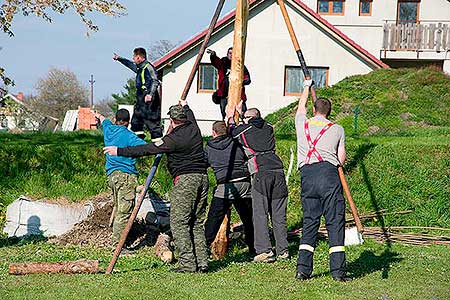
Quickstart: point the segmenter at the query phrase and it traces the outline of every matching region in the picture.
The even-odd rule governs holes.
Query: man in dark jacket
[[[218,73],[218,87],[217,91],[213,95],[213,101],[220,105],[221,112],[224,119],[226,115],[226,108],[228,101],[229,79],[229,75],[231,71],[231,64],[233,48],[232,47],[227,50],[227,56],[220,58],[217,56],[215,51],[207,49],[207,51],[210,55],[210,59],[213,66],[217,69]],[[245,112],[246,110],[246,104],[247,98],[245,92],[245,85],[249,85],[251,82],[250,75],[248,70],[244,65],[244,74],[242,92],[241,97],[241,101],[242,111]]]
[[[133,62],[114,53],[113,59],[120,62],[131,70],[136,73],[136,102],[133,115],[131,122],[131,130],[135,132],[139,137],[144,137],[144,127],[150,131],[152,139],[156,139],[162,137],[161,117],[161,102],[158,90],[160,83],[157,77],[157,74],[152,64],[146,60],[147,55],[145,48],[136,48],[133,52]]]
[[[287,236],[286,218],[287,200],[288,193],[281,159],[275,154],[275,140],[273,127],[261,118],[259,110],[255,108],[251,108],[245,112],[243,117],[244,123],[236,127],[233,120],[235,108],[232,108],[227,115],[229,121],[232,137],[238,140],[243,147],[248,159],[248,166],[252,179],[252,202],[254,231],[256,255],[254,259],[255,262],[272,262],[276,259],[273,252],[269,234],[268,223],[268,216],[270,213],[276,244],[276,253],[278,259],[289,259]]]
[[[223,220],[233,203],[244,225],[245,240],[251,253],[255,253],[254,246],[251,199],[251,192],[250,175],[246,163],[246,156],[240,144],[232,139],[228,134],[225,122],[218,121],[213,124],[212,136],[214,138],[208,141],[205,151],[208,161],[215,174],[217,185],[214,190],[212,199],[205,227],[206,242],[210,246],[215,239],[218,231]]]
[[[208,258],[204,230],[204,223],[206,215],[208,189],[209,185],[207,173],[207,164],[205,158],[201,133],[192,111],[183,100],[181,105],[171,106],[169,110],[170,122],[169,133],[160,140],[143,146],[122,148],[112,147],[105,147],[104,152],[109,154],[130,157],[136,157],[161,153],[166,153],[168,170],[174,179],[174,185],[169,195],[171,203],[170,221],[175,243],[179,250],[179,267],[172,270],[176,272],[208,272]]]

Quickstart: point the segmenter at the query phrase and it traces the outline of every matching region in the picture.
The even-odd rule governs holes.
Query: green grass
[[[347,78],[331,87],[324,88],[317,91],[317,96],[331,99],[333,104],[333,110],[331,118],[343,126],[348,134],[354,134],[354,111],[357,106],[359,109],[357,134],[364,135],[396,135],[409,134],[413,131],[425,127],[436,127],[447,126],[450,122],[450,76],[434,69],[380,69],[365,75],[358,75]],[[267,120],[276,126],[278,134],[295,134],[294,117],[297,103],[296,102],[268,116]]]
[[[355,279],[352,283],[341,284],[333,281],[328,270],[327,246],[325,242],[320,242],[315,255],[313,279],[306,282],[299,282],[294,279],[296,259],[285,262],[277,262],[271,265],[248,263],[246,254],[236,249],[223,261],[211,263],[211,274],[175,274],[168,271],[170,267],[161,263],[152,253],[150,248],[142,248],[135,257],[120,257],[116,268],[117,272],[110,276],[104,274],[86,275],[41,275],[15,276],[7,275],[8,264],[13,262],[74,260],[79,259],[100,259],[101,269],[105,270],[111,255],[110,251],[81,247],[59,247],[41,242],[0,248],[0,287],[2,299],[43,299],[47,300],[58,299],[322,299],[447,299],[450,288],[450,278],[448,274],[448,265],[450,254],[447,247],[439,246],[423,247],[395,245],[389,247],[368,241],[362,246],[349,247],[347,253],[347,264],[349,272]],[[297,243],[291,243],[291,249],[297,248]]]
[[[143,298],[178,299],[434,299],[448,299],[450,252],[446,246],[417,247],[397,244],[383,245],[368,241],[362,246],[349,247],[347,253],[348,271],[356,280],[345,285],[332,281],[328,272],[327,244],[320,241],[315,254],[314,280],[299,283],[293,278],[296,264],[295,259],[270,265],[248,263],[248,255],[235,246],[224,261],[210,263],[212,272],[208,274],[174,274],[153,255],[151,247],[141,248],[136,256],[120,258],[115,275],[35,275],[16,277],[7,275],[8,263],[31,261],[54,261],[84,259],[99,259],[104,271],[112,254],[108,250],[85,247],[62,247],[49,244],[44,241],[0,239],[0,299],[139,299]],[[450,92],[449,77],[429,69],[416,71],[402,70],[380,70],[364,76],[353,76],[332,87],[318,91],[319,95],[333,98],[335,113],[332,117],[346,128],[348,153],[347,176],[353,196],[361,213],[384,209],[389,211],[412,210],[411,214],[370,220],[365,225],[409,225],[450,227],[450,126]],[[0,134],[0,221],[1,229],[6,206],[22,194],[35,198],[55,198],[64,197],[71,201],[78,201],[108,190],[104,170],[104,157],[101,150],[103,138],[100,133],[75,132],[66,134]],[[268,117],[275,125],[278,152],[288,168],[290,148],[297,148],[293,118],[296,109],[294,104]],[[299,172],[294,167],[289,186],[288,227],[300,228],[301,216]],[[163,196],[173,184],[165,166],[165,157],[151,186]],[[138,167],[142,171],[139,180],[143,182],[152,162],[152,157],[139,160]],[[358,118],[358,131],[353,134],[353,110],[357,105],[362,110]],[[297,256],[298,240],[290,243],[290,253]],[[211,185],[215,184],[210,171]]]

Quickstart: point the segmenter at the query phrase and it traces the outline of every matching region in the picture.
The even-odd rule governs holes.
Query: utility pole
[[[94,85],[95,82],[94,77],[95,76],[91,75],[91,78],[89,82],[91,86],[91,91],[90,104],[90,108],[94,107],[93,106],[93,102],[95,101],[93,101]]]

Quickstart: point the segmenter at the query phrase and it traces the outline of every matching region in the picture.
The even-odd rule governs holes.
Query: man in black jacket
[[[236,127],[233,120],[235,108],[232,108],[227,114],[230,126],[232,137],[238,140],[243,147],[248,158],[248,166],[252,179],[252,197],[253,219],[256,255],[254,259],[255,262],[273,262],[276,258],[273,252],[269,234],[268,223],[268,216],[270,215],[272,221],[274,234],[276,242],[276,254],[278,259],[289,259],[287,236],[286,218],[287,200],[288,193],[281,159],[275,154],[275,140],[273,127],[261,118],[259,110],[255,108],[248,109],[244,114],[244,123]]]
[[[232,203],[237,211],[244,225],[245,240],[251,254],[255,253],[254,246],[251,200],[251,192],[250,175],[246,163],[246,156],[240,144],[231,138],[228,134],[225,122],[218,121],[213,124],[212,136],[214,138],[208,141],[205,151],[208,161],[215,174],[217,185],[214,190],[205,227],[205,233],[207,244],[211,245],[215,238],[222,222]]]
[[[144,138],[144,126],[150,131],[152,139],[156,139],[162,137],[161,117],[161,102],[158,90],[160,83],[155,69],[151,63],[147,61],[147,56],[145,48],[136,48],[133,52],[133,62],[114,53],[113,59],[121,63],[136,73],[136,102],[133,115],[131,122],[131,130],[135,132],[139,137]]]
[[[109,147],[104,148],[105,154],[132,157],[136,157],[161,153],[166,153],[168,170],[174,179],[174,186],[169,194],[169,198],[171,202],[170,223],[176,246],[179,248],[179,267],[172,270],[180,273],[193,272],[208,272],[208,258],[204,230],[204,223],[206,215],[208,189],[209,185],[207,173],[207,164],[205,158],[201,133],[192,111],[183,100],[180,105],[171,106],[169,110],[170,122],[169,133],[159,141],[141,146],[123,148]]]

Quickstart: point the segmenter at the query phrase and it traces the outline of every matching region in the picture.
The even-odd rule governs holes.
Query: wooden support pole
[[[303,72],[305,79],[309,80],[311,77],[309,70],[307,67],[302,51],[301,51],[299,43],[292,25],[290,18],[283,0],[277,0],[279,6],[286,24],[290,37],[297,55],[300,63],[301,68]],[[314,103],[315,102],[317,98],[316,93],[314,86],[311,86],[311,95],[313,99]]]
[[[147,192],[154,177],[156,173],[157,168],[162,158],[162,154],[157,154],[154,161],[149,174],[146,181],[144,189],[142,190],[140,194],[130,217],[124,230],[121,235],[119,242],[116,247],[115,251],[107,269],[105,274],[111,274],[121,252],[126,240],[129,233],[138,213]]]
[[[364,231],[358,212],[357,208],[354,202],[348,186],[342,166],[341,165],[338,169],[340,180],[345,194],[350,207],[358,232],[363,233]]]
[[[236,13],[234,29],[234,35],[233,50],[231,66],[231,72],[229,78],[230,86],[229,84],[228,101],[227,105],[230,107],[236,107],[241,100],[244,72],[244,67],[247,31],[247,27],[249,12],[249,7],[248,0],[237,0]],[[228,234],[230,223],[230,212],[228,212],[221,225],[215,240],[211,246],[212,254],[215,259],[222,259],[226,254],[228,247]],[[235,121],[238,122],[239,115],[237,111],[235,114]]]
[[[99,269],[99,261],[87,260],[80,260],[76,261],[56,262],[42,262],[20,263],[14,263],[9,265],[9,274],[12,275],[43,274],[60,273],[66,274],[91,273],[97,273]]]
[[[219,0],[216,10],[212,19],[206,35],[202,45],[201,46],[195,62],[192,69],[189,77],[182,94],[181,99],[182,101],[186,100],[188,94],[194,78],[198,69],[200,62],[206,49],[208,45],[208,43],[216,25],[216,24],[221,12],[224,5],[225,0]]]
[[[231,72],[229,78],[228,106],[235,107],[241,100],[244,72],[244,66],[246,45],[247,33],[247,28],[249,9],[248,0],[237,0],[236,15],[235,20],[234,31],[233,54],[232,53]],[[238,121],[238,116],[236,113],[235,117],[235,121]]]

